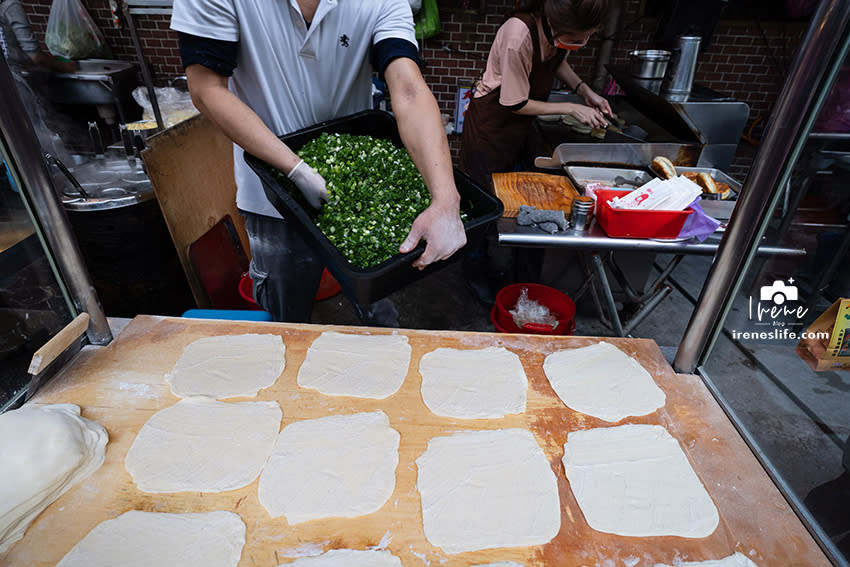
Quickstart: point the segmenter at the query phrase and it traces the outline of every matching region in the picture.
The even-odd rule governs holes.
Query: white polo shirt
[[[371,107],[371,69],[369,55],[371,46],[385,39],[400,38],[416,44],[412,15],[408,0],[321,0],[311,25],[307,27],[296,0],[174,0],[171,28],[191,35],[239,43],[236,68],[229,80],[229,89],[253,109],[273,132],[280,135]],[[266,198],[259,179],[244,162],[242,149],[234,144],[234,169],[237,188],[237,207],[247,211],[280,218],[279,214]]]

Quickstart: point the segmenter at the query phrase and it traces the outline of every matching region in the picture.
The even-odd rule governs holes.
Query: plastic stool
[[[255,310],[228,310],[206,309],[191,309],[183,312],[182,317],[186,318],[207,319],[233,320],[236,321],[249,321],[268,322],[272,321],[271,314],[265,311]]]

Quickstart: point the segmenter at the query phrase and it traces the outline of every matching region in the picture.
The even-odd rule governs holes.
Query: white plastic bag
[[[107,50],[105,39],[93,21],[80,0],[53,0],[48,20],[45,37],[45,43],[48,49],[53,55],[71,60],[82,59],[93,56],[105,54]]]
[[[189,93],[172,87],[156,87],[155,94],[166,129],[199,113],[193,104]],[[144,87],[137,87],[132,93],[133,99],[143,108],[143,120],[155,120],[153,108],[148,96],[148,90]]]

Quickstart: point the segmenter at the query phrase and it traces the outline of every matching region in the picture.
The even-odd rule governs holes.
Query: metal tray
[[[634,189],[653,179],[654,175],[647,169],[627,168],[615,168],[579,165],[568,165],[564,166],[565,171],[575,186],[584,191],[587,184],[594,183],[601,183],[609,187],[619,189]]]
[[[426,248],[422,242],[410,253],[398,254],[372,267],[360,268],[351,264],[316,226],[312,217],[300,204],[290,191],[298,192],[293,186],[283,187],[271,173],[267,164],[254,156],[245,153],[246,162],[262,181],[266,195],[278,211],[289,220],[294,222],[296,228],[320,257],[339,283],[344,293],[357,305],[364,307],[382,298],[444,265],[446,261],[434,263],[424,270],[418,270],[410,265]],[[305,144],[325,132],[364,135],[391,140],[397,147],[402,145],[395,118],[386,111],[369,110],[318,124],[279,138],[296,152]],[[503,206],[499,200],[476,184],[466,175],[455,168],[454,173],[455,183],[461,197],[461,208],[470,219],[464,224],[468,242],[474,242],[478,236],[483,234],[487,225],[502,216]]]
[[[732,178],[724,172],[716,168],[696,167],[675,166],[677,173],[690,172],[698,173],[703,172],[709,173],[716,182],[725,183],[729,186],[733,193],[728,200],[732,200],[736,199],[741,190],[742,184],[738,181]],[[720,200],[719,195],[706,193],[703,193],[703,199]]]

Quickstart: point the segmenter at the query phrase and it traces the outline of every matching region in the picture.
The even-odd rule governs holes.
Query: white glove
[[[293,169],[289,172],[288,177],[298,188],[311,206],[317,209],[321,207],[323,203],[328,201],[328,192],[326,188],[326,183],[320,174],[302,160],[300,160]]]

